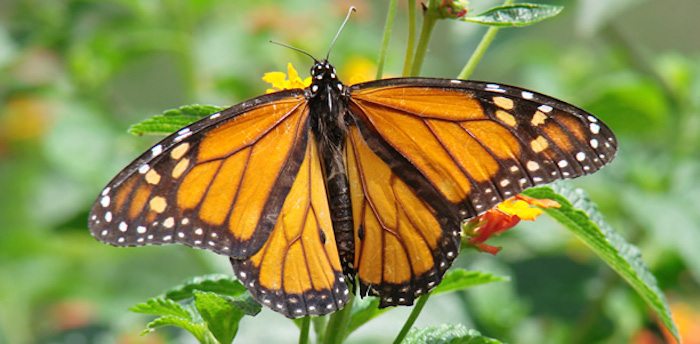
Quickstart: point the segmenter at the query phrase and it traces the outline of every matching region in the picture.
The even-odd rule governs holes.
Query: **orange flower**
[[[497,254],[501,247],[496,247],[483,243],[492,236],[496,236],[513,227],[522,220],[527,220],[534,221],[536,217],[542,214],[542,208],[561,207],[557,202],[547,199],[536,199],[521,195],[519,195],[499,204],[478,217],[471,220],[467,223],[464,231],[468,237],[467,244],[481,251],[493,254]]]
[[[271,84],[272,88],[266,90],[266,93],[271,93],[289,89],[305,88],[311,85],[311,77],[307,77],[306,79],[302,80],[299,76],[298,72],[294,69],[291,63],[288,63],[288,71],[286,75],[284,72],[273,72],[265,73],[262,79],[263,81]],[[287,79],[287,75],[290,77]]]

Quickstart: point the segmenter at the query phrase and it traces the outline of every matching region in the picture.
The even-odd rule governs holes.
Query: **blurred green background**
[[[304,76],[311,64],[307,56],[267,43],[271,38],[323,56],[350,4],[358,8],[330,56],[345,81],[354,74],[373,73],[388,5],[386,1],[356,0],[333,1],[113,0],[4,0],[0,2],[0,343],[191,343],[190,335],[171,328],[142,337],[138,335],[150,318],[129,312],[127,308],[193,276],[217,272],[232,273],[225,257],[180,246],[119,249],[96,242],[85,227],[88,209],[107,181],[158,138],[131,136],[125,132],[129,125],[170,108],[193,103],[231,105],[265,92],[262,73],[285,68],[291,60]],[[587,190],[615,229],[639,247],[668,297],[685,343],[700,343],[700,202],[694,197],[700,193],[700,24],[697,20],[700,4],[697,0],[574,0],[545,2],[566,6],[562,15],[527,28],[502,30],[471,78],[527,87],[565,100],[593,112],[612,127],[621,142],[617,159],[600,173],[573,182]],[[534,223],[524,223],[492,242],[505,248],[496,256],[464,251],[455,265],[510,276],[512,281],[475,288],[466,293],[432,298],[416,324],[462,323],[492,337],[514,343],[664,343],[663,331],[640,298],[589,250],[551,220],[543,218]],[[460,71],[486,28],[456,21],[441,21],[435,29],[422,76],[453,77]],[[242,320],[239,342],[296,342],[297,328],[282,316],[266,309],[257,317]],[[356,343],[381,343],[393,339],[411,309],[402,307],[368,323],[349,339]],[[399,76],[403,64],[406,32],[406,2],[401,0],[389,50],[386,75]],[[473,0],[471,5],[477,13],[500,2]]]

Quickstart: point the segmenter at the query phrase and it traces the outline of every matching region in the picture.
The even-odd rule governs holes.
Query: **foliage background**
[[[311,64],[305,56],[266,42],[273,38],[322,56],[350,4],[359,8],[330,56],[345,81],[355,74],[373,74],[388,3],[368,0],[344,1],[103,0],[6,0],[0,3],[0,343],[184,343],[192,340],[175,329],[138,337],[148,318],[127,311],[128,307],[192,276],[215,272],[231,273],[225,257],[178,246],[119,249],[97,243],[86,230],[87,213],[98,192],[111,177],[158,138],[136,138],[126,133],[128,125],[170,108],[192,103],[231,105],[264,92],[266,86],[260,79],[264,72],[284,69],[290,60],[303,72]],[[528,28],[502,30],[471,78],[522,86],[569,101],[598,115],[617,132],[621,149],[615,162],[598,174],[574,182],[587,190],[616,229],[639,247],[669,298],[682,335],[687,343],[700,343],[700,249],[700,203],[693,197],[700,192],[700,49],[700,26],[694,18],[700,7],[695,0],[643,1],[570,0],[542,2],[567,6],[561,15]],[[663,342],[662,331],[640,298],[583,245],[547,219],[521,225],[494,241],[505,249],[496,257],[464,251],[455,265],[510,276],[512,281],[475,288],[463,294],[432,297],[416,324],[462,323],[492,337],[515,343]],[[453,77],[459,72],[486,28],[454,21],[441,21],[435,29],[422,76]],[[240,342],[271,340],[293,341],[298,329],[281,316],[265,309],[258,317],[243,319],[239,333]],[[406,307],[379,317],[351,336],[351,342],[384,342],[394,337],[410,310]],[[387,75],[400,75],[405,47],[405,2],[401,2],[387,61]],[[473,0],[471,6],[478,12],[499,2]]]

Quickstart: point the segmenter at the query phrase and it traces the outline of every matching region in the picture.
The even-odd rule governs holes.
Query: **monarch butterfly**
[[[381,307],[410,304],[436,286],[457,255],[460,241],[460,223],[533,186],[592,173],[612,161],[618,144],[611,130],[596,117],[572,105],[532,91],[501,84],[433,78],[393,78],[344,86],[327,59],[315,62],[310,71],[313,83],[305,89],[292,89],[256,97],[190,124],[156,144],[119,173],[102,191],[90,212],[89,225],[92,234],[99,240],[119,247],[179,243],[229,256],[236,275],[257,301],[289,317],[327,314],[342,308],[348,301],[350,289],[359,281],[359,295],[378,295]]]

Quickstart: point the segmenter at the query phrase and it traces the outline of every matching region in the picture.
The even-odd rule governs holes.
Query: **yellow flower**
[[[288,63],[288,70],[286,76],[284,72],[273,72],[265,73],[262,79],[263,81],[271,84],[272,88],[266,90],[266,93],[271,93],[289,89],[307,88],[311,83],[311,77],[307,77],[306,79],[302,80],[299,76],[298,72],[294,69],[291,63]],[[287,74],[290,77],[287,79]]]
[[[485,244],[484,241],[505,231],[513,227],[522,220],[527,220],[534,221],[536,217],[542,214],[541,208],[560,207],[560,204],[552,200],[546,199],[536,199],[522,195],[518,195],[499,204],[485,213],[468,222],[465,233],[468,237],[467,243],[481,251],[490,253],[495,255],[501,248]]]

